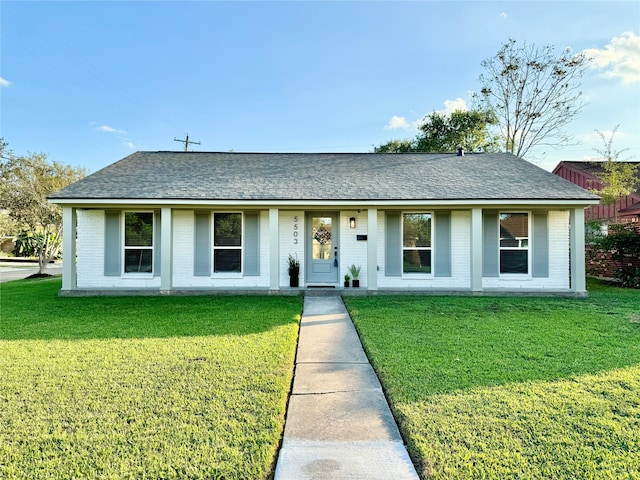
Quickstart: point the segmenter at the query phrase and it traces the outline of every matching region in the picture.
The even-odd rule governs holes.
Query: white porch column
[[[72,207],[63,207],[63,245],[62,290],[74,290],[77,286],[76,244],[77,230],[77,218],[76,209]]]
[[[570,210],[570,253],[571,275],[571,290],[577,294],[586,295],[586,290],[585,252],[584,223],[584,208],[575,208]]]
[[[279,259],[279,210],[276,208],[269,208],[269,243],[270,287],[271,290],[279,290],[280,286]]]
[[[367,290],[377,290],[377,248],[378,212],[377,208],[368,208],[367,230],[368,234],[367,239]]]
[[[173,230],[172,221],[172,209],[169,207],[163,207],[161,210],[161,244],[160,248],[161,252],[161,280],[160,291],[170,291],[172,287],[172,234]]]
[[[482,292],[482,286],[483,254],[483,223],[482,208],[472,208],[471,213],[471,227],[470,246],[471,250],[470,255],[470,283],[472,292]]]

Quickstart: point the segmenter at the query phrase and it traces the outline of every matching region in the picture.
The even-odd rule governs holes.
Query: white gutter
[[[535,200],[519,199],[510,199],[446,200],[294,200],[195,200],[173,199],[49,199],[49,203],[76,207],[103,208],[127,206],[170,206],[186,208],[190,207],[194,208],[215,206],[234,207],[261,207],[304,208],[309,207],[316,208],[337,207],[365,209],[371,207],[382,207],[431,206],[457,208],[468,208],[480,206],[498,206],[521,207],[544,206],[585,207],[599,203],[599,199],[539,199]]]

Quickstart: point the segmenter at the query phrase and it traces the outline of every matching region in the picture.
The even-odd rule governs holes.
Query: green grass
[[[353,297],[344,298],[370,359],[383,384],[421,478],[640,478],[640,291],[617,289],[593,282],[588,299],[509,297]]]
[[[269,478],[283,429],[286,401],[292,376],[301,299],[296,297],[137,297],[59,298],[60,279],[8,282],[0,287],[0,478],[17,479],[122,478],[194,478],[255,479]]]

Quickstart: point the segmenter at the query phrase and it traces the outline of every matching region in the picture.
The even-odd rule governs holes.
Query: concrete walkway
[[[418,476],[409,457],[376,375],[368,361],[351,320],[339,296],[306,296],[301,324],[292,395],[289,402],[283,442],[275,472],[275,480],[389,479],[400,480],[417,480]]]

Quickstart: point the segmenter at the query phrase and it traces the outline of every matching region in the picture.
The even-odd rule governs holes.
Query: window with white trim
[[[499,248],[500,274],[529,274],[529,214],[521,212],[501,212],[499,216]]]
[[[213,273],[242,273],[242,214],[238,213],[214,212],[213,217]]]
[[[432,217],[431,213],[404,213],[402,217],[402,226],[403,244],[402,248],[403,262],[403,274],[432,274]]]
[[[153,250],[154,228],[154,212],[124,212],[124,264],[123,269],[125,274],[134,273],[142,273],[153,274]]]

